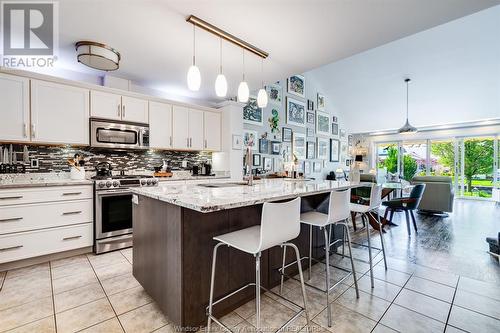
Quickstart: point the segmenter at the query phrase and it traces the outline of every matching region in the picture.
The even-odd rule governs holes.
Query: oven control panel
[[[97,190],[102,190],[122,188],[135,187],[143,187],[158,186],[158,179],[154,178],[137,178],[135,179],[115,179],[97,180],[95,184]]]

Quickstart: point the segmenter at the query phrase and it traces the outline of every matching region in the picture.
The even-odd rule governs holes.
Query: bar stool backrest
[[[381,198],[382,192],[382,185],[374,184],[373,184],[371,189],[370,198],[370,208],[375,208],[380,206],[382,201],[382,196]]]
[[[339,190],[335,191],[335,190],[330,193],[329,207],[328,218],[328,223],[333,223],[338,222],[344,220],[348,218],[350,214],[350,204],[351,190],[350,188],[346,190]]]
[[[300,205],[301,201],[300,197],[290,201],[282,203],[264,203],[262,210],[260,236],[260,245],[256,252],[260,252],[269,248],[294,239],[300,234]]]

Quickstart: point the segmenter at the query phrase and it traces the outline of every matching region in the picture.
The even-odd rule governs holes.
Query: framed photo
[[[310,100],[307,100],[307,110],[314,110],[314,102]]]
[[[281,106],[282,102],[282,86],[276,83],[274,84],[270,84],[266,86],[266,91],[267,89],[269,103],[270,103]]]
[[[259,153],[264,154],[269,154],[269,140],[267,139],[259,139]]]
[[[311,173],[311,162],[309,161],[304,161],[304,174],[306,175],[310,175]]]
[[[244,129],[243,134],[243,146],[246,147],[251,146],[253,151],[258,149],[257,144],[257,139],[258,135],[257,131],[250,130]]]
[[[306,110],[306,105],[302,102],[292,98],[287,97],[286,112],[286,116],[287,124],[304,127],[305,125]]]
[[[243,122],[245,123],[262,126],[263,124],[263,112],[262,108],[258,108],[257,101],[255,97],[249,97],[248,103],[243,107]]]
[[[320,111],[325,111],[325,96],[319,93],[317,93],[317,110]]]
[[[320,173],[322,168],[322,163],[318,162],[314,162],[313,165],[313,172],[316,173]]]
[[[232,137],[232,149],[235,150],[241,150],[242,148],[243,142],[243,138],[241,135],[237,135],[233,134]]]
[[[275,141],[271,141],[271,154],[275,155],[279,155],[281,151],[281,142]]]
[[[348,151],[347,147],[347,143],[345,142],[341,142],[341,152],[342,156],[343,156],[347,155]]]
[[[314,112],[307,112],[307,123],[309,124],[313,124],[314,126],[315,122],[315,116]]]
[[[337,123],[338,123],[338,118],[336,116],[332,116],[332,122]]]
[[[345,129],[340,129],[339,133],[340,131],[340,138],[344,138],[346,137],[346,133]]]
[[[330,162],[339,162],[340,150],[340,141],[337,139],[330,139]]]
[[[315,136],[315,132],[314,128],[306,128],[306,136],[309,137],[313,137]]]
[[[330,116],[328,113],[322,112],[317,112],[316,115],[316,133],[319,135],[325,135],[329,136],[330,134]]]
[[[346,165],[348,168],[351,164],[351,159],[346,159]]]
[[[273,159],[268,157],[264,157],[263,160],[263,167],[265,171],[272,171],[273,165]]]
[[[353,143],[353,135],[351,134],[349,135],[348,136],[348,146],[351,147],[352,147]]]
[[[304,134],[295,132],[293,135],[293,153],[296,157],[298,160],[302,160],[306,158],[306,139]]]
[[[307,141],[306,146],[306,158],[309,159],[314,159],[316,151],[315,142]]]
[[[291,128],[282,127],[282,141],[285,142],[292,142],[292,133],[293,133]]]
[[[261,166],[261,155],[259,154],[254,154],[252,155],[253,159],[252,164],[257,167]]]
[[[325,138],[317,138],[317,159],[321,159],[324,160],[328,159],[329,147],[329,140]]]
[[[287,81],[287,89],[288,93],[297,96],[304,98],[305,98],[305,80],[304,76],[300,75],[294,75],[290,77],[289,77]]]
[[[332,135],[338,136],[339,132],[339,128],[337,123],[332,123]]]

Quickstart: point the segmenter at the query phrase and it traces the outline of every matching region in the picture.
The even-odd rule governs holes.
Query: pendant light
[[[417,132],[417,128],[413,126],[409,123],[408,113],[409,107],[409,82],[412,80],[408,78],[405,79],[406,85],[406,90],[407,94],[406,103],[406,121],[404,125],[398,130],[398,133],[412,133]]]
[[[268,103],[268,99],[267,92],[266,92],[263,79],[262,79],[261,83],[261,87],[258,92],[257,99],[257,101],[258,107],[263,108],[265,108],[266,107]],[[263,78],[263,57],[261,60],[261,78]]]
[[[217,96],[220,97],[225,97],[227,93],[227,81],[223,73],[222,66],[222,37],[220,40],[220,60],[219,73],[216,79],[215,84],[215,91]]]
[[[195,25],[193,25],[193,62],[192,64],[189,68],[187,75],[187,80],[188,88],[192,91],[197,91],[200,89],[201,81],[201,76],[199,68],[196,65],[196,60],[195,58],[196,54],[196,50],[195,29]]]
[[[245,52],[243,48],[243,73],[242,82],[240,82],[238,89],[238,101],[243,103],[247,103],[249,98],[249,88],[247,83],[245,80]]]

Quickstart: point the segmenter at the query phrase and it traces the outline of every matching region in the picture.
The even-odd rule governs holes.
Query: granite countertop
[[[69,173],[62,172],[51,174],[52,173],[40,174],[16,174],[8,175],[10,174],[3,175],[0,179],[0,189],[22,188],[27,187],[38,187],[61,186],[93,185],[93,181],[87,179],[81,180],[71,180],[69,177]]]
[[[253,186],[239,185],[228,187],[206,187],[193,184],[188,184],[180,185],[164,183],[156,187],[132,188],[134,193],[204,213],[212,212],[227,209],[259,204],[269,201],[274,201],[322,193],[326,193],[332,190],[350,188],[362,186],[364,183],[351,183],[347,181],[331,181],[325,180],[313,181],[278,179],[268,179],[266,180],[255,181]],[[212,186],[221,186],[217,184],[208,184]],[[233,183],[229,181],[228,182],[219,184]]]

